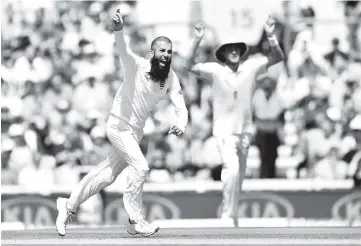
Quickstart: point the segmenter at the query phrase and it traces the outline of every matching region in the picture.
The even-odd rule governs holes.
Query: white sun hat
[[[234,37],[229,37],[223,41],[215,50],[214,55],[217,60],[222,63],[226,62],[225,61],[225,57],[222,54],[222,53],[227,45],[235,44],[236,45],[239,47],[241,54],[240,56],[242,57],[247,53],[249,49],[247,44],[243,42],[239,41],[240,40]]]

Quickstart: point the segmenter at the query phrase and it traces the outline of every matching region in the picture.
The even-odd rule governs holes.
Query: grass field
[[[120,245],[124,246],[137,245],[195,245],[361,245],[361,228],[341,227],[312,227],[304,228],[298,227],[286,228],[282,227],[278,228],[172,228],[162,229],[156,234],[150,237],[145,238],[140,236],[134,236],[128,235],[123,227],[108,227],[104,228],[76,228],[68,229],[67,235],[63,237],[58,236],[55,229],[48,229],[3,231],[1,245],[60,245],[64,246],[97,245]]]

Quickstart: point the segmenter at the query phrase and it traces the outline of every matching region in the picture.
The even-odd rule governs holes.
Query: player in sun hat
[[[211,62],[194,64],[194,60],[197,49],[204,35],[204,27],[200,24],[196,24],[194,32],[194,37],[187,65],[190,70],[197,75],[204,78],[208,81],[213,82],[213,134],[216,138],[218,148],[223,164],[221,179],[223,183],[223,204],[222,219],[232,218],[236,224],[237,221],[238,199],[243,180],[245,175],[246,163],[250,141],[250,128],[252,121],[251,101],[255,88],[255,76],[261,72],[267,72],[267,68],[283,60],[283,53],[274,34],[275,22],[270,16],[264,27],[271,47],[271,51],[267,57],[244,60],[243,57],[247,54],[248,50],[247,44],[234,38],[230,38],[225,41],[215,49],[214,55],[218,62]]]
[[[226,62],[226,58],[224,55],[226,51],[233,48],[234,49],[238,49],[240,54],[239,55],[241,59],[246,53],[247,55],[248,49],[249,49],[247,44],[243,42],[240,42],[236,37],[232,36],[230,37],[229,37],[221,44],[215,49],[214,54],[215,57],[219,62],[224,63]]]

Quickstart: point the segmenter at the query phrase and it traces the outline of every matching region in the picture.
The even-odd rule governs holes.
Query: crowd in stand
[[[14,184],[49,186],[55,184],[73,184],[79,181],[78,168],[82,166],[94,166],[106,157],[110,145],[106,135],[106,122],[114,95],[122,81],[122,68],[114,47],[114,40],[110,19],[119,2],[89,2],[51,1],[50,6],[27,6],[25,2],[4,3],[1,16],[2,20],[1,109],[1,138],[2,184],[7,185]],[[360,21],[349,25],[348,50],[341,50],[338,37],[333,40],[327,52],[321,52],[313,38],[312,24],[293,32],[294,37],[284,67],[270,72],[271,79],[266,84],[260,81],[253,102],[257,118],[265,117],[275,123],[272,128],[256,121],[254,127],[254,139],[250,149],[248,177],[274,178],[278,177],[343,179],[351,177],[356,180],[361,172],[361,100]],[[179,139],[166,133],[176,117],[172,106],[168,100],[163,100],[147,122],[141,147],[151,166],[148,182],[161,182],[191,179],[219,180],[221,163],[212,133],[212,109],[210,85],[183,70],[184,57],[175,51],[173,58],[173,66],[180,79],[189,112],[189,124],[184,136]],[[147,53],[149,45],[140,30],[129,34],[133,51],[141,56]],[[360,4],[345,4],[345,16],[361,19]],[[212,46],[203,46],[196,58],[200,61],[212,60]],[[253,55],[262,55],[266,50],[263,38],[258,47],[253,47]],[[312,7],[299,12],[302,17],[316,17]],[[127,18],[127,27],[135,27],[136,21],[131,18]],[[124,2],[131,10],[136,2]],[[282,27],[282,19],[277,23]]]

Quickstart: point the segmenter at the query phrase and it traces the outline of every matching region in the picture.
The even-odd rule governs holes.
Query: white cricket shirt
[[[266,57],[250,59],[241,64],[236,72],[233,72],[228,66],[213,62],[209,63],[199,63],[193,66],[192,70],[199,73],[201,77],[203,77],[213,82],[213,136],[223,136],[235,134],[241,134],[245,125],[252,122],[252,99],[254,91],[256,73],[261,69],[265,69],[268,60]]]
[[[160,83],[155,82],[150,79],[147,74],[150,70],[150,61],[135,55],[129,48],[124,39],[123,31],[117,31],[115,34],[115,38],[117,49],[119,53],[124,70],[124,80],[117,92],[110,113],[122,119],[132,126],[139,130],[143,130],[146,121],[157,103],[168,94],[175,108],[178,118],[177,126],[184,131],[188,118],[188,113],[185,105],[178,78],[174,71],[170,68],[169,76],[165,83],[163,88],[161,88]]]

